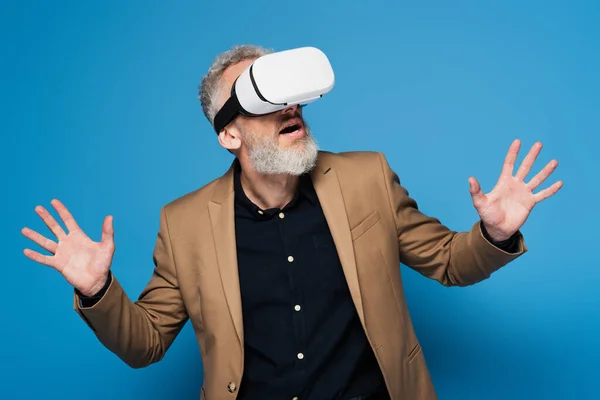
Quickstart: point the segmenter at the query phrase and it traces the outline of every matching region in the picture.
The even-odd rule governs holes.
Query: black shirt
[[[357,315],[330,232],[318,199],[308,175],[301,177],[299,190],[291,202],[282,209],[261,210],[246,197],[241,185],[239,164],[235,165],[235,215],[237,250],[244,326],[245,366],[238,399],[242,400],[267,399],[292,399],[296,397],[304,400],[343,399],[372,394],[385,388],[381,372]]]

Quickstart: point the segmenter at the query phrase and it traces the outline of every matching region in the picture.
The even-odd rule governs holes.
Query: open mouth
[[[292,123],[284,127],[279,133],[280,134],[288,134],[296,131],[302,128],[302,126],[301,124],[296,122],[292,122]]]

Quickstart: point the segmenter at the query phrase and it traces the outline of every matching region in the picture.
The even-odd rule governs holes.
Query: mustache
[[[283,129],[290,121],[294,120],[298,120],[304,128],[305,127],[307,126],[306,122],[303,117],[299,111],[296,111],[293,115],[283,116],[279,124],[279,130]]]
[[[285,123],[293,119],[297,118],[303,121],[304,121],[302,116],[299,110],[296,110],[293,115],[287,116],[282,119],[282,123]]]

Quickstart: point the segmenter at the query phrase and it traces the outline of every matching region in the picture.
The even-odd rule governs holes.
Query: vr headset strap
[[[216,115],[214,119],[214,128],[217,134],[234,119],[242,108],[238,100],[237,96],[233,93]]]

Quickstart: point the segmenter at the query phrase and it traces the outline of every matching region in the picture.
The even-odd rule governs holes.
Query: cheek
[[[255,120],[249,122],[246,126],[246,132],[252,132],[256,136],[263,138],[271,138],[278,135],[277,124],[273,121],[260,118]]]
[[[281,118],[276,112],[271,114],[257,117],[251,117],[239,116],[236,120],[236,125],[238,126],[241,133],[246,136],[252,136],[258,140],[265,140],[277,138],[279,135],[279,128],[283,122]]]

